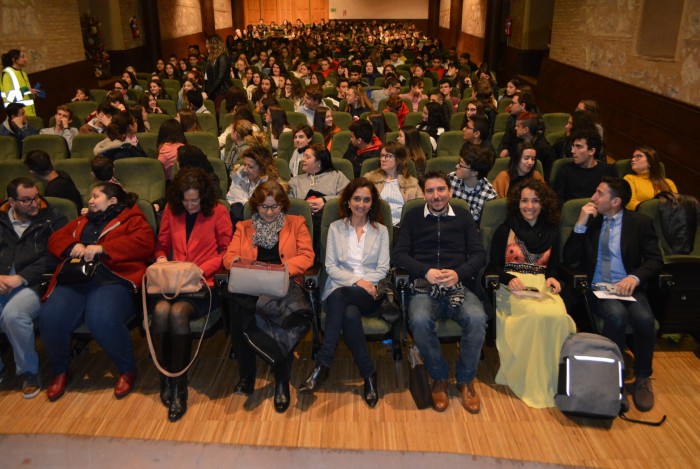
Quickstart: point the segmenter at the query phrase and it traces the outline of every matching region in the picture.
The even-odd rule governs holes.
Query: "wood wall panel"
[[[299,17],[304,23],[310,22],[311,17],[310,14],[310,7],[309,0],[279,0],[282,1],[291,1],[294,10],[293,23]]]
[[[673,180],[681,192],[700,196],[700,187],[697,183],[700,178],[700,163],[697,157],[697,149],[700,145],[700,108],[683,103],[643,89],[582,70],[547,58],[543,62],[536,90],[537,102],[543,112],[571,112],[581,99],[593,99],[598,101],[601,111],[601,118],[605,131],[605,145],[609,155],[615,159],[629,158],[637,145],[646,144],[656,149],[665,165],[667,176]]]

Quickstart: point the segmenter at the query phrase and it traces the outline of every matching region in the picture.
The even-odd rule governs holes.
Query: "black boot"
[[[170,372],[170,361],[167,353],[166,334],[162,332],[155,332],[151,331],[151,336],[156,357],[161,367]],[[172,379],[160,373],[160,400],[167,409],[169,407],[172,401]]]
[[[181,376],[173,379],[173,384],[172,401],[169,407],[168,418],[172,423],[178,420],[185,414],[187,409],[188,391],[188,381],[187,372]],[[189,335],[185,334],[171,335],[172,343],[172,366],[173,372],[179,372],[189,364],[191,352],[191,339]]]
[[[275,411],[279,413],[284,413],[288,408],[290,404],[290,388],[289,384],[290,376],[290,366],[291,360],[289,359],[277,364],[274,368],[275,381],[274,404]]]
[[[310,374],[305,381],[303,385],[299,388],[299,392],[306,394],[311,394],[318,390],[328,378],[330,369],[327,367],[317,362]]]
[[[370,377],[364,380],[363,399],[367,404],[370,408],[374,408],[378,402],[379,396],[377,381],[377,374],[375,370]]]

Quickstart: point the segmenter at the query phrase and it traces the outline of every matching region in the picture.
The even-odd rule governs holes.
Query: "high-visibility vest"
[[[2,94],[2,101],[7,104],[15,102],[23,104],[26,106],[33,106],[34,104],[33,95],[27,83],[26,90],[23,91],[17,76],[18,71],[11,67],[6,67],[3,72],[3,78],[6,73],[11,78],[12,84],[12,89],[8,90],[7,94],[3,89]]]

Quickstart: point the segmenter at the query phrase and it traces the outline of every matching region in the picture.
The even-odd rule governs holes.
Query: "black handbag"
[[[87,261],[81,258],[69,258],[64,261],[57,275],[56,280],[58,284],[66,285],[87,283],[92,279],[96,272],[99,265],[99,262],[96,258],[91,261]]]
[[[417,346],[413,345],[409,348],[408,354],[409,360],[409,390],[416,406],[419,409],[424,409],[432,405],[432,396],[429,381],[429,376]]]
[[[400,319],[401,315],[401,309],[398,302],[398,293],[393,283],[393,276],[391,271],[387,277],[379,281],[377,288],[377,299],[381,299],[381,303],[377,313],[379,317],[390,325],[392,325]]]

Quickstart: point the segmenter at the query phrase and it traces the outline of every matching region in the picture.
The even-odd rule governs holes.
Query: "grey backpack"
[[[620,412],[623,399],[623,379],[624,361],[617,345],[611,340],[600,335],[588,333],[572,334],[565,340],[561,350],[559,368],[558,389],[554,399],[557,406],[563,413],[568,415],[609,419],[617,417]]]
[[[589,333],[571,334],[565,341],[561,349],[557,393],[554,398],[556,406],[567,416],[607,419],[611,420],[618,416],[627,421],[654,426],[659,426],[666,420],[666,416],[656,422],[633,419],[625,416],[628,403],[623,397],[624,383],[624,361],[618,346],[611,340],[601,335]]]

